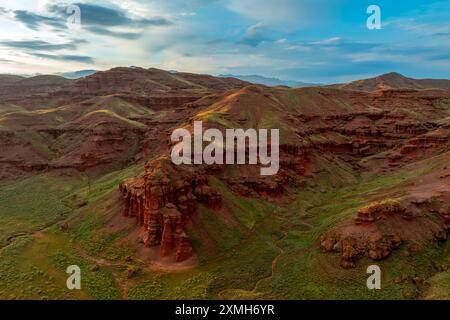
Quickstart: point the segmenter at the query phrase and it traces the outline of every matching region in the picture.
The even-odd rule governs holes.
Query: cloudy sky
[[[116,66],[139,66],[200,73],[218,74],[259,75],[311,82],[330,83],[357,79],[394,71],[413,77],[450,78],[450,1],[416,0],[218,0],[124,0],[102,1],[20,0],[0,0],[0,73],[32,74],[65,72],[86,69],[104,70]],[[373,3],[381,8],[381,30],[369,30],[366,25],[367,9]],[[76,8],[80,10],[80,24],[76,24]]]

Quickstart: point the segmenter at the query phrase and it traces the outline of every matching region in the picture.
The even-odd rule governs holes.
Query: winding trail
[[[264,281],[272,279],[274,276],[278,261],[285,254],[285,250],[279,244],[284,240],[285,240],[288,235],[288,231],[284,230],[289,225],[282,223],[279,229],[283,235],[279,238],[273,241],[274,245],[277,249],[278,253],[273,259],[271,263],[271,271],[270,275],[261,278],[257,280],[252,290],[247,290],[236,288],[229,288],[221,290],[216,294],[219,299],[225,300],[224,294],[227,292],[236,291],[240,291],[249,293],[256,294],[259,286]],[[313,225],[305,221],[301,221],[300,223],[306,226],[309,230],[313,229]],[[276,218],[282,219],[283,222],[288,222],[288,218],[279,214]],[[283,209],[276,213],[281,214],[287,210]],[[303,215],[307,215],[306,211]]]
[[[274,243],[276,247],[279,251],[278,255],[272,260],[271,267],[271,273],[269,276],[261,278],[256,282],[254,287],[252,291],[250,292],[256,293],[257,289],[259,285],[262,281],[267,280],[273,278],[275,270],[277,263],[280,258],[285,252],[284,249],[278,244],[286,238],[288,234],[286,231],[282,231],[283,235],[283,236],[274,242]]]
[[[274,276],[275,269],[277,265],[277,263],[280,258],[285,252],[284,249],[278,244],[286,238],[288,234],[286,231],[282,231],[283,235],[283,236],[273,242],[278,251],[278,253],[274,258],[271,263],[271,274],[267,276],[260,278],[255,284],[252,290],[249,291],[249,290],[229,288],[222,290],[217,293],[218,298],[224,300],[225,300],[224,296],[222,295],[226,292],[236,290],[241,290],[246,292],[255,293],[257,292],[257,289],[260,283],[263,281],[270,279]]]

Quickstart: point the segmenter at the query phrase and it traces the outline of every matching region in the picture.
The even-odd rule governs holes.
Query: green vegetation
[[[49,149],[48,141],[52,141],[51,136],[35,131],[19,131],[14,134],[21,140],[32,145],[33,149],[37,151],[41,155],[49,160],[53,155],[53,151]]]
[[[24,111],[24,108],[13,104],[7,103],[3,103],[1,104],[0,105],[0,116],[8,113],[15,112]]]
[[[445,272],[439,273],[429,279],[430,287],[426,289],[421,298],[427,299],[437,300],[449,300],[450,284],[450,270]]]
[[[134,166],[125,170],[111,173],[93,181],[79,174],[68,175],[44,174],[18,181],[3,181],[0,186],[0,219],[2,242],[0,248],[0,298],[12,299],[115,299],[123,297],[116,286],[117,277],[113,273],[125,274],[125,270],[117,271],[105,266],[96,271],[90,269],[96,264],[82,248],[86,246],[86,251],[105,254],[110,258],[117,258],[121,251],[125,256],[126,247],[118,246],[110,251],[106,250],[107,245],[112,245],[111,235],[101,236],[97,229],[102,227],[111,216],[117,213],[117,206],[109,207],[115,209],[108,212],[103,206],[102,214],[91,213],[87,204],[97,201],[103,202],[105,194],[110,194],[116,190],[119,182],[142,171],[142,166]],[[79,265],[82,271],[82,290],[69,291],[66,287],[66,268],[70,265]],[[65,231],[59,229],[58,221],[66,221],[70,227]],[[99,238],[93,242],[90,236]],[[6,240],[13,237],[10,241]]]
[[[76,197],[71,197],[75,191],[83,186],[87,183],[87,179],[79,174],[74,174],[74,176],[65,176],[59,177],[54,174],[42,174],[15,182],[16,181],[2,182],[0,190],[0,247],[7,243],[7,239],[16,235],[31,234],[66,218],[72,211],[74,206],[76,206]]]
[[[124,123],[129,125],[143,129],[147,128],[148,127],[144,124],[137,121],[134,121],[121,116],[110,110],[104,109],[100,110],[98,110],[90,112],[83,116],[82,118],[87,118],[95,115],[98,114],[105,116],[107,116]],[[93,126],[97,126],[100,124],[95,123],[91,125]]]
[[[154,113],[151,109],[137,105],[131,103],[117,97],[111,96],[102,96],[96,98],[96,102],[91,106],[83,110],[83,114],[87,114],[95,111],[102,110],[107,110],[119,116],[124,118],[128,118],[137,117]]]

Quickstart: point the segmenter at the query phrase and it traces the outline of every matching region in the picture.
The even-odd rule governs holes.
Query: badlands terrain
[[[317,87],[292,88],[255,85],[238,79],[138,68],[115,68],[78,79],[47,75],[26,78],[0,74],[0,299],[450,299],[450,243],[447,239],[450,227],[450,80],[411,79],[395,73],[349,83]],[[258,165],[174,165],[170,160],[171,134],[177,128],[191,129],[195,120],[202,120],[204,128],[280,129],[280,169],[275,176],[261,176]],[[82,290],[68,290],[66,268],[77,264],[82,270]],[[381,290],[368,290],[366,268],[374,264],[380,266],[382,273]]]

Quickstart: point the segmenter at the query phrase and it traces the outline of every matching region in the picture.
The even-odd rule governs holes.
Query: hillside
[[[450,80],[442,79],[414,79],[406,77],[398,73],[392,72],[380,76],[368,79],[359,80],[344,84],[332,85],[334,87],[348,90],[369,91],[388,89],[442,89],[450,92]]]
[[[24,79],[23,77],[15,75],[5,74],[0,74],[0,86],[4,86],[21,80]]]
[[[226,91],[248,84],[239,80],[230,78],[222,78],[184,73],[173,75],[163,70],[135,68],[116,68],[76,80],[70,80],[57,76],[39,76],[22,79],[13,83],[1,93],[0,116],[0,134],[2,138],[2,150],[0,160],[3,164],[0,173],[0,177],[10,177],[24,169],[65,168],[100,171],[104,168],[111,168],[126,164],[155,152],[147,147],[160,139],[170,127],[179,124],[191,115],[192,110],[183,106],[206,96],[214,96]]]

